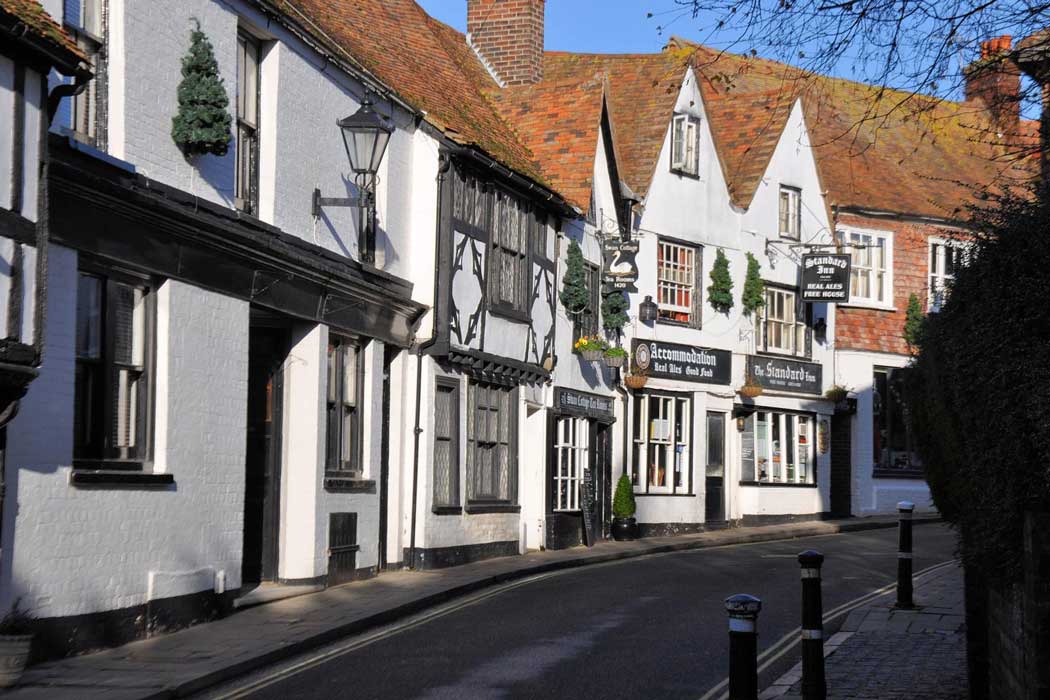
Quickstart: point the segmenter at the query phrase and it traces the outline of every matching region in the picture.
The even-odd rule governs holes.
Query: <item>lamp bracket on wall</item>
[[[362,198],[358,197],[349,197],[335,198],[322,196],[319,188],[315,188],[313,192],[312,205],[312,216],[320,219],[322,207],[358,207],[362,205]]]

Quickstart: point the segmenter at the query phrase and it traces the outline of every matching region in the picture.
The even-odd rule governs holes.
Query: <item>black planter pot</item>
[[[635,539],[636,535],[636,521],[634,517],[624,518],[614,517],[611,526],[611,533],[615,541],[626,541]]]

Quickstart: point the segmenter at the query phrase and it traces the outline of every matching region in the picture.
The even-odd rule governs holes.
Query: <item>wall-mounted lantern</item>
[[[313,216],[320,217],[322,208],[328,206],[348,206],[359,207],[359,255],[361,262],[374,263],[375,257],[375,188],[376,176],[394,128],[389,120],[374,111],[371,97],[366,93],[357,112],[337,121],[360,197],[354,198],[323,198],[319,189],[315,189],[313,195]]]
[[[647,295],[639,307],[639,318],[643,323],[650,324],[656,321],[658,314],[658,305],[653,301],[651,296]]]

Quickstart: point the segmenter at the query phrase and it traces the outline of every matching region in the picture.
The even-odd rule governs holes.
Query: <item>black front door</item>
[[[612,495],[611,473],[612,461],[612,425],[597,422],[594,459],[596,498],[595,508],[597,524],[595,531],[600,534],[601,538],[607,539],[610,535],[612,511],[611,507]]]
[[[725,520],[725,487],[724,483],[725,477],[725,413],[707,412],[707,447],[705,521],[709,525],[721,525]]]
[[[250,331],[247,420],[245,503],[242,572],[242,583],[275,580],[277,572],[277,549],[279,520],[281,399],[283,392],[282,364],[287,350],[287,332],[282,328],[252,327]]]

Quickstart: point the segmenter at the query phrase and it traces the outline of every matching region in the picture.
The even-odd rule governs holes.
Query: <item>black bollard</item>
[[[729,615],[730,657],[729,682],[729,700],[757,700],[758,692],[757,667],[757,618],[761,608],[761,599],[747,594],[737,594],[725,599],[725,608]]]
[[[914,503],[907,501],[898,502],[899,521],[898,574],[896,607],[909,609],[914,607],[913,598],[913,586],[912,575],[913,571],[912,516],[914,509]]]
[[[802,696],[804,700],[826,700],[827,692],[824,661],[823,644],[821,569],[825,557],[815,550],[808,550],[797,555],[801,568],[802,598],[802,622],[801,635],[802,657]]]

